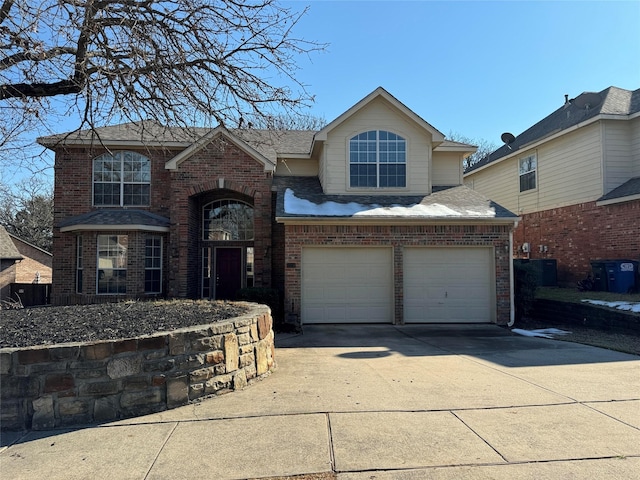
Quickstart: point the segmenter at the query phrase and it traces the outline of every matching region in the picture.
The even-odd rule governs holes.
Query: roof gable
[[[315,137],[315,141],[326,141],[329,133],[339,125],[345,122],[376,99],[382,98],[422,128],[431,134],[435,145],[444,141],[445,136],[439,131],[411,110],[381,87],[378,88],[365,97],[318,132]]]
[[[165,169],[172,170],[176,170],[180,164],[216,139],[224,137],[227,140],[262,164],[265,172],[274,172],[277,160],[277,153],[275,149],[269,146],[265,146],[259,151],[238,136],[231,133],[223,127],[217,127],[201,137],[194,142],[187,148],[165,163]]]

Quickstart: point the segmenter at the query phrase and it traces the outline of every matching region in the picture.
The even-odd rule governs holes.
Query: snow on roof
[[[319,216],[388,217],[414,217],[418,218],[433,217],[473,217],[496,218],[496,210],[490,206],[479,206],[471,208],[459,208],[455,209],[438,203],[415,203],[408,205],[399,205],[381,206],[377,204],[364,204],[355,202],[343,203],[328,200],[318,204],[311,201],[297,197],[291,188],[286,188],[284,196],[284,209],[286,214],[298,215]]]

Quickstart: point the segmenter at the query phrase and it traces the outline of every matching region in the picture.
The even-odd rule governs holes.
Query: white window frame
[[[531,191],[537,190],[538,186],[537,173],[537,155],[534,153],[523,157],[519,158],[518,162],[519,182],[519,193],[525,193]],[[522,183],[524,175],[530,175],[533,174],[534,187],[522,189],[523,185]],[[529,164],[529,169],[523,172],[523,163],[526,161],[530,161],[533,160],[533,169]]]
[[[148,236],[145,240],[145,257],[144,255],[145,266],[144,291],[148,294],[162,294],[163,274],[163,237],[155,235],[153,236]],[[149,271],[159,272],[159,290],[147,290],[147,278],[146,276]],[[151,257],[147,253],[147,248],[153,249]],[[155,242],[151,246],[147,245],[149,241]],[[158,255],[155,255],[156,249],[159,249]],[[149,260],[151,261],[152,265],[148,265]],[[154,244],[158,240],[159,245]]]
[[[84,287],[84,280],[83,258],[84,254],[83,243],[83,239],[82,235],[76,235],[76,240],[76,293],[83,293]]]
[[[348,139],[347,151],[349,188],[354,189],[406,189],[408,176],[407,165],[407,139],[397,133],[387,130],[368,130],[357,134]],[[363,186],[359,185],[353,185],[352,179],[351,168],[357,165],[375,166],[376,174],[376,186],[368,185]],[[404,165],[404,185],[387,185],[381,186],[381,166]],[[354,145],[362,146],[375,141],[375,162],[369,161],[354,161],[354,156],[372,154],[374,150],[363,149],[353,150]],[[385,161],[381,159],[382,154],[387,153],[391,155],[396,154],[397,158],[402,151],[402,159],[393,161]],[[385,143],[398,147],[402,144],[402,149],[389,150],[383,151],[380,146]],[[368,135],[375,132],[375,139],[359,139],[359,137],[364,134]],[[381,139],[381,133],[390,134],[397,138],[392,139]]]
[[[95,206],[150,206],[151,197],[151,162],[149,158],[137,152],[123,150],[110,153],[105,153],[93,159],[92,166],[92,204]],[[96,202],[96,184],[119,186],[119,199],[118,203]],[[146,202],[124,202],[127,196],[125,193],[126,186],[131,186],[136,185],[148,186],[148,190]],[[127,156],[130,156],[130,160],[143,164],[139,171],[128,172],[124,170],[127,163]],[[110,160],[114,163],[119,162],[119,170],[107,170],[102,166]],[[107,195],[103,194],[103,198]]]
[[[255,209],[251,204],[239,200],[226,198],[207,203],[202,209],[202,230],[203,240],[222,241],[253,241],[255,237]],[[238,204],[247,209],[245,210],[251,212],[251,223],[250,228],[247,228],[248,222],[242,225],[235,216],[236,213],[234,209],[228,209],[228,215],[218,219],[210,216],[210,213],[217,208],[227,207]]]
[[[96,248],[96,261],[97,265],[96,286],[96,293],[99,295],[126,295],[127,291],[126,285],[128,265],[128,243],[129,239],[128,235],[106,235],[97,235]],[[100,291],[102,286],[100,281],[105,282],[110,286],[106,291]],[[100,255],[101,251],[101,247],[106,249],[107,255]],[[115,292],[110,290],[111,283],[116,286]],[[120,292],[123,281],[124,283],[124,289]],[[108,260],[112,262],[111,266],[107,265]],[[111,282],[108,279],[115,279]],[[120,245],[123,249],[118,248]],[[102,259],[102,266],[100,261]]]

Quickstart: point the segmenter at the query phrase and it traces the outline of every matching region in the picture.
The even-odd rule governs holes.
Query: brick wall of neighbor
[[[251,379],[263,376],[275,368],[275,349],[271,315],[268,306],[247,303],[249,310],[245,315],[220,322],[124,340],[19,348],[0,348],[1,416],[0,427],[4,430],[40,430],[121,419],[174,408],[206,396],[244,388]]]
[[[394,249],[395,295],[395,323],[403,323],[403,311],[402,246],[495,246],[496,290],[496,323],[503,325],[510,320],[510,293],[509,260],[508,250],[510,226],[470,225],[375,226],[321,225],[286,225],[285,292],[285,312],[299,315],[301,295],[301,259],[302,247],[306,245],[326,245],[347,246],[351,245],[380,246],[392,245]]]
[[[52,257],[51,255],[20,240],[12,237],[13,243],[24,258],[16,267],[16,283],[33,283],[36,277],[36,272],[40,273],[39,283],[48,284],[52,282]]]
[[[611,205],[599,206],[592,202],[522,215],[522,219],[514,233],[514,256],[524,258],[521,247],[524,242],[529,242],[531,246],[530,258],[538,259],[543,258],[556,259],[558,267],[558,281],[560,285],[572,286],[587,275],[591,270],[590,260],[603,259],[623,259],[640,260],[640,200]],[[540,252],[539,245],[548,247],[546,252]]]

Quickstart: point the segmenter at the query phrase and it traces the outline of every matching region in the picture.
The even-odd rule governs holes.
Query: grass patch
[[[582,292],[576,289],[569,288],[549,287],[538,287],[536,290],[536,299],[549,300],[569,303],[584,304],[583,300],[599,300],[607,302],[625,302],[636,303],[640,302],[640,293],[625,294],[612,292],[592,291]],[[601,308],[609,310],[622,311],[612,307],[604,306],[597,306],[597,308]],[[640,316],[640,313],[628,312],[624,312],[633,315]]]

